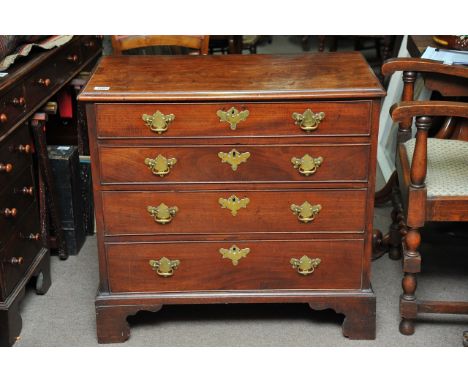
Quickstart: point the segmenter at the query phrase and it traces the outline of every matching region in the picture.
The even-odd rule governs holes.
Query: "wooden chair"
[[[386,61],[382,67],[382,72],[388,79],[393,72],[402,71],[403,89],[401,101],[412,101],[414,97],[414,88],[418,73],[424,74],[424,84],[429,90],[436,91],[448,99],[455,100],[466,100],[468,96],[468,68],[461,66],[447,65],[431,60],[416,58],[394,58]],[[396,170],[385,186],[375,194],[375,205],[382,205],[391,200],[394,207],[392,213],[392,223],[388,234],[384,236],[376,230],[374,237],[374,258],[380,257],[383,253],[388,252],[391,259],[396,260],[401,259],[401,239],[400,230],[403,224],[402,222],[401,203],[398,199],[398,195],[395,191],[398,187],[398,178]],[[464,119],[448,117],[438,123],[439,131],[435,134],[435,138],[446,139],[455,139],[468,141],[468,122]],[[411,138],[412,118],[401,122],[398,127],[397,138],[397,147]],[[396,155],[398,156],[398,149]]]
[[[392,222],[389,233],[384,239],[390,247],[389,256],[393,259],[399,259],[403,254],[403,293],[400,298],[400,332],[407,335],[414,334],[414,321],[419,313],[453,313],[468,314],[468,302],[452,301],[421,301],[416,298],[416,276],[421,270],[421,256],[419,249],[421,242],[420,230],[428,221],[468,222],[468,144],[465,133],[468,126],[468,68],[456,65],[447,65],[430,60],[414,58],[395,58],[385,62],[382,68],[383,75],[388,76],[397,71],[401,71],[404,84],[402,102],[392,107],[390,112],[394,121],[398,123],[396,162],[396,171],[386,188],[392,190]],[[448,101],[414,101],[414,86],[418,73],[424,74],[425,86],[447,97]],[[443,117],[442,127],[429,138],[429,132],[436,117]],[[416,138],[412,138],[412,121],[416,117]]]
[[[111,39],[114,55],[121,55],[123,51],[127,51],[131,49],[144,48],[158,46],[181,47],[191,49],[193,50],[192,54],[208,55],[209,36],[205,35],[194,36],[186,35],[135,35],[131,36],[125,35],[113,35]]]
[[[428,137],[434,115],[468,119],[468,103],[448,101],[408,101],[394,105],[390,111],[393,121],[406,123],[416,116],[416,138],[406,140],[398,145],[397,170],[402,203],[397,207],[401,215],[400,230],[404,240],[400,243],[403,253],[403,293],[400,298],[400,313],[401,317],[400,330],[401,334],[410,335],[414,333],[414,320],[419,313],[439,313],[468,314],[468,301],[423,301],[416,298],[415,293],[417,285],[416,276],[421,270],[421,256],[419,249],[421,242],[420,229],[429,221],[468,222],[468,142]]]

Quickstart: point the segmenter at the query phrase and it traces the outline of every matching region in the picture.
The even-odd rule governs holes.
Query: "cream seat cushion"
[[[426,183],[428,197],[449,196],[468,196],[468,142],[456,140],[428,138],[428,157]],[[414,138],[404,143],[408,156],[408,160],[411,165],[416,140]]]

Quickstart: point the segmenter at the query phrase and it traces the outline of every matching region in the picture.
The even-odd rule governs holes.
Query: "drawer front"
[[[16,229],[7,245],[1,250],[0,255],[3,267],[5,284],[5,295],[9,294],[24,275],[33,261],[36,255],[41,250],[42,246],[39,234],[40,230],[39,225],[39,218],[36,206],[32,206],[27,212],[27,216],[22,220]]]
[[[15,178],[25,168],[30,166],[32,162],[33,143],[27,125],[22,125],[4,140],[6,141],[0,143],[0,184],[3,185]]]
[[[16,178],[2,189],[0,195],[0,247],[2,247],[11,235],[11,233],[26,214],[29,209],[30,205],[34,202],[36,193],[33,180],[32,168],[28,167]]]
[[[21,80],[14,88],[0,97],[0,133],[6,132],[9,129],[26,113],[27,103],[25,92],[24,84]]]
[[[363,247],[363,240],[317,240],[313,241],[280,241],[220,242],[106,244],[110,290],[114,293],[127,292],[159,292],[221,290],[319,289],[359,289],[361,285],[361,278]],[[233,255],[232,245],[238,247],[240,255]],[[151,260],[159,261],[150,265]],[[166,263],[163,257],[171,261]]]
[[[59,70],[56,63],[54,62],[50,64],[42,66],[29,77],[26,81],[26,97],[30,105],[36,107],[40,106],[40,103],[44,103],[54,90],[63,85],[64,79],[59,79],[58,76]]]
[[[294,181],[327,182],[366,181],[368,174],[369,145],[300,145],[246,146],[235,145],[231,146],[143,147],[113,147],[105,146],[99,148],[101,179],[102,184],[121,183],[136,183],[207,182],[231,182],[240,183],[249,182]]]
[[[166,138],[184,138],[188,137],[199,138],[214,137],[234,138],[242,136],[253,137],[257,136],[268,137],[284,136],[295,137],[331,136],[339,135],[360,136],[369,135],[371,102],[324,102],[302,103],[276,103],[214,104],[96,104],[97,132],[99,138],[152,138],[162,140]],[[304,113],[308,108],[315,113],[324,113],[324,117],[315,130],[308,132],[302,130],[292,117],[293,113]],[[142,118],[143,115],[153,116],[158,111],[165,115],[173,114],[175,118],[169,123],[165,132],[158,133],[151,130]],[[228,111],[232,106],[240,112],[248,110],[248,116],[243,120],[236,123],[221,122],[217,111]],[[155,117],[153,124],[160,126],[153,129],[164,129],[165,122]]]
[[[191,234],[212,234],[302,232],[345,232],[362,233],[365,227],[366,190],[327,190],[286,191],[282,190],[260,191],[185,191],[163,192],[102,192],[102,200],[104,215],[104,231],[106,235],[138,235]],[[292,205],[303,206],[302,211],[292,212]],[[148,207],[154,207],[149,213]],[[308,208],[305,202],[312,206]],[[233,200],[237,197],[238,201]]]

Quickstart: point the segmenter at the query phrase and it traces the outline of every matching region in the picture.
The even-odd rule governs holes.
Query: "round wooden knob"
[[[5,123],[8,121],[7,115],[3,113],[1,113],[0,116],[0,123],[4,124]]]
[[[21,189],[21,193],[24,195],[27,195],[32,196],[34,190],[32,186],[28,187],[24,187]]]
[[[49,87],[51,84],[51,80],[48,78],[41,78],[37,81],[39,85],[45,87]]]
[[[41,235],[38,233],[32,233],[26,234],[20,233],[19,236],[22,240],[37,241],[38,241],[41,239]]]
[[[22,107],[25,106],[26,102],[24,97],[16,97],[12,100],[12,104],[16,106]]]
[[[12,209],[6,208],[2,211],[2,213],[3,215],[8,218],[9,217],[15,217],[17,214],[17,209],[15,208],[10,208]]]
[[[31,145],[28,144],[24,145],[21,144],[16,147],[16,151],[27,154],[31,153]]]
[[[68,61],[74,63],[76,63],[78,60],[78,55],[76,54],[70,54],[67,58]]]
[[[39,241],[41,237],[39,233],[34,233],[36,234],[31,233],[28,237],[29,240],[35,241]]]
[[[6,164],[0,163],[0,172],[4,172],[9,173],[13,170],[13,165],[9,163]]]
[[[10,259],[10,263],[13,265],[22,265],[24,261],[23,257],[13,257]]]

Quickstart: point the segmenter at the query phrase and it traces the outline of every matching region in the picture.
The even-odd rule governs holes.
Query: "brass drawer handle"
[[[147,209],[148,213],[154,218],[155,222],[159,223],[160,224],[166,224],[170,223],[175,216],[178,211],[178,207],[174,206],[173,207],[169,207],[163,203],[161,203],[158,207],[148,206]]]
[[[219,152],[217,156],[221,159],[222,163],[226,163],[230,164],[233,171],[236,171],[239,165],[240,164],[246,162],[249,157],[250,157],[250,153],[249,152],[241,153],[235,149],[232,149],[229,153]]]
[[[241,249],[235,245],[232,245],[229,249],[225,249],[223,248],[219,249],[220,254],[221,254],[223,259],[227,258],[231,260],[233,265],[237,266],[240,259],[245,258],[250,252],[250,248],[247,248]]]
[[[309,202],[305,201],[302,205],[291,204],[290,208],[292,212],[296,215],[297,215],[298,220],[304,223],[308,223],[314,220],[319,213],[322,209],[322,206],[319,204],[315,205],[311,205]]]
[[[165,257],[163,257],[159,260],[151,260],[150,259],[149,264],[153,270],[154,271],[160,276],[164,277],[168,277],[172,276],[174,272],[180,264],[180,260],[171,260]]]
[[[1,210],[1,214],[5,216],[4,217],[8,218],[12,217],[16,217],[17,215],[17,209],[15,208],[5,208],[2,212]]]
[[[154,174],[163,177],[169,173],[171,169],[177,162],[177,158],[170,158],[168,159],[162,155],[159,154],[155,159],[147,158],[144,161],[144,162],[152,172]]]
[[[13,165],[9,163],[3,164],[5,163],[0,163],[0,172],[10,173],[13,169]]]
[[[295,124],[300,126],[301,129],[308,132],[315,130],[319,127],[320,122],[325,118],[325,112],[314,113],[311,109],[307,109],[303,114],[295,112],[292,114],[292,118],[295,120]]]
[[[175,120],[175,115],[171,114],[165,115],[158,110],[152,115],[144,114],[143,113],[142,118],[145,123],[150,129],[152,131],[161,134],[167,131],[170,123]]]
[[[292,258],[290,259],[290,263],[295,270],[300,274],[306,276],[312,274],[321,262],[321,259],[319,258],[312,259],[307,256],[303,255],[300,259]]]
[[[246,208],[250,201],[250,199],[249,198],[245,198],[239,199],[236,195],[232,195],[226,199],[220,197],[218,201],[222,208],[226,208],[230,210],[232,215],[232,216],[236,216],[238,211],[242,208]]]
[[[239,112],[236,108],[232,107],[230,109],[226,111],[222,110],[218,110],[216,114],[220,118],[220,122],[225,122],[229,123],[231,131],[232,130],[236,130],[237,126],[237,124],[241,122],[246,120],[249,115],[249,111],[247,109]]]
[[[290,159],[293,165],[298,171],[301,175],[308,176],[313,175],[317,170],[323,162],[323,158],[321,157],[314,158],[307,154],[300,158],[294,157]]]

